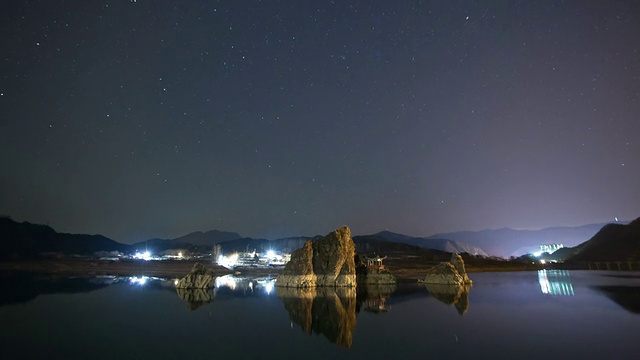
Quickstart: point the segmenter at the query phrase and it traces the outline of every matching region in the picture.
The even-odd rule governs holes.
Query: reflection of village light
[[[130,283],[133,284],[142,286],[146,284],[148,278],[147,276],[143,276],[139,278],[137,277],[131,277],[130,279]]]
[[[218,265],[222,266],[229,269],[233,269],[233,267],[237,264],[238,258],[238,254],[236,253],[227,257],[226,257],[222,255],[219,256],[217,261]]]
[[[215,280],[215,288],[226,287],[232,290],[235,290],[237,286],[237,282],[235,278],[234,277],[229,275],[224,275],[226,276],[216,277]]]
[[[134,256],[135,259],[141,259],[146,261],[151,259],[151,255],[149,251],[146,251],[142,253],[138,252],[136,252]]]
[[[267,294],[270,294],[273,289],[274,285],[274,281],[270,281],[265,284],[265,289]]]
[[[543,294],[549,295],[574,296],[574,290],[571,282],[569,270],[539,270],[538,273],[539,283]]]

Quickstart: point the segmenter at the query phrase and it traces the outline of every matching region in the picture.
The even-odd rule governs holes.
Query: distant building
[[[540,250],[540,253],[548,253],[550,254],[564,247],[564,245],[562,244],[544,244],[539,246]]]

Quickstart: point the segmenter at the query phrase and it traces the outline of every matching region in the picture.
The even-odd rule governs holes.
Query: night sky
[[[273,238],[285,236],[324,234],[346,223],[356,235],[386,230],[421,236],[447,231],[507,227],[530,229],[637,218],[640,212],[640,4],[632,1],[423,1],[15,1],[0,2],[0,213],[21,221],[47,223],[59,231],[103,234],[127,244],[153,237],[172,238],[194,231],[216,229],[238,232],[246,236]]]

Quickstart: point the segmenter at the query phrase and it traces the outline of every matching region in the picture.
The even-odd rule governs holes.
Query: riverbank
[[[250,268],[250,267],[231,270],[211,263],[210,259],[190,260],[177,260],[149,261],[128,259],[115,261],[80,258],[53,258],[55,259],[0,260],[0,272],[24,272],[58,276],[93,276],[106,275],[129,276],[150,276],[172,278],[182,277],[189,273],[195,263],[200,262],[211,268],[219,276],[237,273],[244,276],[255,276],[260,277],[267,276],[276,277],[283,267]],[[412,282],[423,278],[429,269],[439,262],[427,261],[421,262],[414,258],[395,258],[388,261],[387,267],[401,282]],[[517,271],[532,271],[541,269],[540,265],[511,262],[485,263],[475,263],[471,260],[467,266],[467,272],[494,272]]]
[[[24,272],[62,276],[91,276],[106,275],[129,276],[150,276],[171,278],[182,277],[188,274],[197,260],[170,260],[160,261],[126,260],[113,261],[103,260],[65,258],[62,259],[5,260],[0,261],[0,271]],[[226,275],[234,272],[223,267],[211,264],[206,264],[218,275]]]

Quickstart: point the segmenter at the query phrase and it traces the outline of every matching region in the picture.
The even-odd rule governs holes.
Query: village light
[[[147,261],[151,259],[151,255],[149,251],[146,251],[142,253],[138,252],[136,252],[134,256],[135,259],[141,259]]]
[[[272,250],[268,250],[266,254],[266,256],[268,259],[272,259],[276,257],[276,255],[274,251]]]
[[[130,283],[134,285],[138,285],[143,286],[146,284],[148,278],[147,276],[143,276],[139,278],[137,277],[131,277],[130,279]]]
[[[236,266],[238,259],[238,254],[236,253],[227,257],[222,255],[219,256],[217,261],[218,265],[222,266],[229,269],[233,269],[234,266]]]

